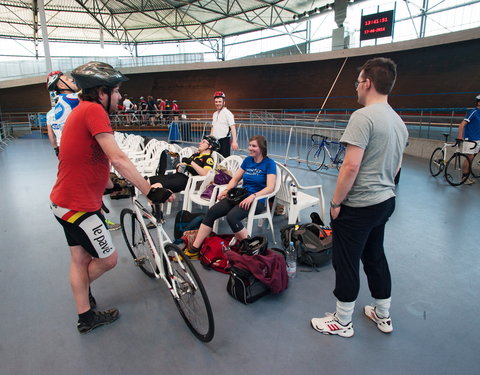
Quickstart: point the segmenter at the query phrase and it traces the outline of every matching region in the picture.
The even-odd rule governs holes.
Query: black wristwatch
[[[333,208],[337,208],[341,207],[341,202],[340,204],[336,204],[332,199],[330,202],[330,207]]]

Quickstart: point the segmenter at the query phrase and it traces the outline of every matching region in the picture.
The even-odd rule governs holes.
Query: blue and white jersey
[[[48,113],[47,111],[46,117],[46,121],[47,125],[53,126],[52,125],[55,119],[55,109],[53,106],[52,108]]]
[[[54,108],[54,118],[51,124],[53,130],[57,141],[58,146],[60,146],[61,136],[64,125],[66,120],[71,112],[79,103],[78,93],[71,93],[69,94],[59,94],[59,98],[57,103]]]
[[[466,117],[464,119],[467,123],[464,129],[464,137],[465,139],[477,141],[480,140],[480,108],[475,108],[467,113]]]

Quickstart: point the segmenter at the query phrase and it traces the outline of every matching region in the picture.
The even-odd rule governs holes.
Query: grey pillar
[[[47,74],[51,72],[52,70],[52,65],[50,51],[49,47],[48,34],[47,30],[45,13],[44,4],[44,0],[38,0],[38,11],[41,25],[43,45],[44,46],[45,58],[46,70]]]
[[[346,18],[347,12],[347,8],[348,0],[335,0],[334,4],[335,20],[338,27],[332,31],[332,49],[334,50],[345,49],[349,47],[349,36],[348,32],[345,27],[344,23]]]

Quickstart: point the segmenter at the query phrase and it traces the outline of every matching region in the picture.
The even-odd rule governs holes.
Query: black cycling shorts
[[[85,212],[75,211],[60,207],[52,203],[51,208],[58,222],[63,226],[68,245],[71,246],[82,246],[93,258],[105,258],[111,255],[116,251],[112,241],[111,235],[105,223],[105,219],[100,210],[93,212]]]

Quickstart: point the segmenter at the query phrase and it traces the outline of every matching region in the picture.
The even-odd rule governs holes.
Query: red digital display
[[[360,38],[361,41],[391,36],[393,31],[394,10],[364,16],[363,15],[361,19]]]

